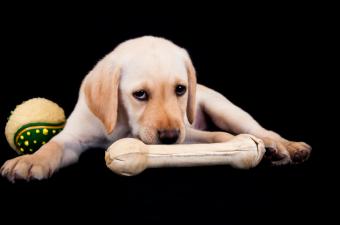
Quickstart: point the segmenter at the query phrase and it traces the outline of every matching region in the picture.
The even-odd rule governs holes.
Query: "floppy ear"
[[[98,117],[103,124],[108,134],[112,133],[113,130],[116,124],[118,111],[118,94],[120,75],[120,68],[109,63],[107,59],[103,59],[103,60],[99,62],[86,78],[84,82],[84,91],[87,104],[89,108],[94,114],[97,118]]]
[[[185,62],[187,70],[188,78],[188,96],[187,109],[187,113],[188,121],[192,124],[194,120],[195,116],[195,112],[196,92],[196,73],[192,63],[189,57],[190,56],[187,56]]]

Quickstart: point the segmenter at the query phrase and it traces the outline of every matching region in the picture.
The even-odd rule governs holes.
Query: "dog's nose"
[[[172,144],[176,142],[178,140],[180,131],[178,130],[180,129],[161,129],[163,130],[158,130],[158,137],[159,139],[162,144]]]

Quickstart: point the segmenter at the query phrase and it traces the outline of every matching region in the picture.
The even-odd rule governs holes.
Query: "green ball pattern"
[[[47,143],[48,141],[62,130],[64,126],[64,123],[55,124],[47,123],[31,123],[23,126],[17,131],[14,137],[14,142],[16,146],[16,151],[20,154],[31,154],[38,150],[41,146]]]

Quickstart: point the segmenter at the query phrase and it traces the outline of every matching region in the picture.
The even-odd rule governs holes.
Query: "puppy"
[[[218,128],[236,134],[244,133],[253,135],[261,139],[272,154],[273,164],[286,164],[292,162],[302,162],[307,159],[312,148],[305,143],[288,141],[276,133],[263,128],[247,113],[232,103],[219,93],[202,85],[196,84],[195,70],[187,52],[166,39],[149,36],[145,36],[124,42],[103,58],[83,80],[79,94],[79,98],[74,110],[69,117],[64,130],[33,154],[20,156],[5,162],[1,169],[1,174],[12,181],[16,179],[40,179],[47,178],[58,169],[77,161],[80,154],[88,148],[97,147],[106,148],[116,140],[126,137],[136,137],[148,144],[205,143],[219,142],[228,140],[234,136],[225,132],[205,132],[206,122],[203,115],[208,115]]]

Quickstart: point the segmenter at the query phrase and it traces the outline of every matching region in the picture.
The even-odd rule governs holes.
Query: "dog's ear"
[[[116,124],[118,111],[118,97],[120,74],[120,67],[110,64],[109,60],[104,58],[104,59],[100,61],[88,75],[85,79],[83,85],[86,101],[89,108],[92,112],[103,124],[108,134],[112,133],[113,130]]]
[[[186,68],[187,68],[188,80],[188,96],[187,109],[187,113],[188,121],[192,124],[194,120],[195,116],[195,112],[196,110],[195,106],[196,100],[196,74],[195,69],[192,63],[188,54],[186,54],[187,56],[185,60]]]

